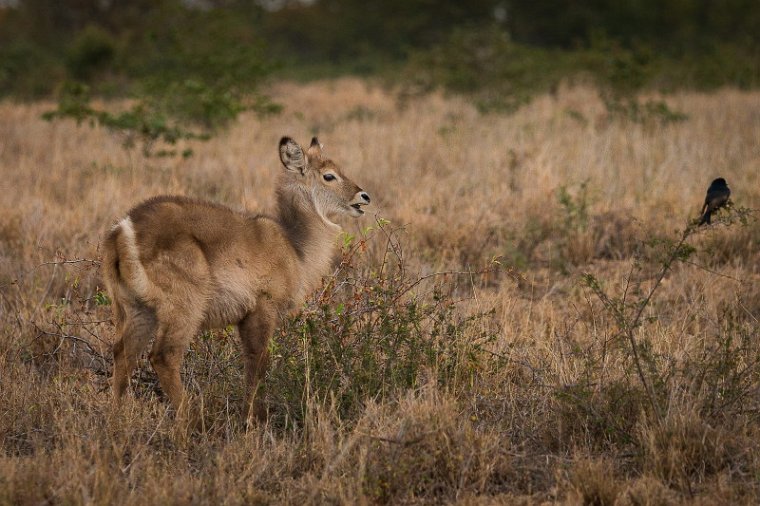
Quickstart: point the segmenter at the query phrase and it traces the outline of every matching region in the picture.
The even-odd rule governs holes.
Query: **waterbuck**
[[[335,252],[335,241],[342,228],[332,221],[338,215],[361,216],[371,197],[346,176],[334,162],[323,157],[320,143],[315,137],[306,151],[292,139],[284,136],[279,143],[279,153],[283,168],[276,190],[276,210],[273,216],[245,214],[215,203],[178,196],[159,196],[140,203],[110,230],[103,243],[103,278],[113,301],[113,311],[116,328],[113,381],[114,396],[117,401],[124,395],[139,357],[152,339],[150,362],[173,406],[178,410],[186,398],[179,374],[183,356],[192,338],[202,330],[235,324],[239,331],[245,365],[246,413],[262,416],[262,406],[255,393],[267,367],[269,341],[280,315],[297,306],[330,270]]]

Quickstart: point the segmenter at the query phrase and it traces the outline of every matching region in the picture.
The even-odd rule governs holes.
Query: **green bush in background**
[[[0,6],[0,96],[33,99],[52,95],[61,97],[77,86],[85,85],[90,96],[123,97],[139,100],[142,123],[165,123],[170,130],[180,124],[197,136],[210,135],[248,109],[272,112],[272,106],[256,92],[263,79],[274,74],[301,79],[353,74],[384,76],[407,94],[439,88],[471,96],[480,111],[510,112],[540,93],[551,92],[562,81],[579,79],[596,83],[611,115],[638,121],[678,119],[678,114],[663,108],[663,103],[639,103],[635,97],[643,90],[671,91],[684,88],[707,90],[726,85],[749,89],[760,85],[760,5],[754,0],[729,0],[719,3],[702,0],[638,0],[634,2],[550,0],[480,0],[464,3],[453,0],[394,0],[385,2],[350,0],[272,3],[249,0],[136,0],[129,2],[90,0],[20,0]],[[61,108],[55,116],[67,116]]]

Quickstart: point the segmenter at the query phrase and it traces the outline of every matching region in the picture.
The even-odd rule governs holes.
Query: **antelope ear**
[[[297,172],[302,175],[305,173],[306,167],[306,160],[302,149],[291,137],[283,137],[279,143],[279,147],[280,159],[286,169],[290,171]]]
[[[310,146],[307,151],[307,156],[308,154],[309,159],[322,159],[322,146],[318,141],[317,137],[313,137]]]

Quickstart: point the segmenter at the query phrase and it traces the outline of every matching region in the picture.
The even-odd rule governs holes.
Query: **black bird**
[[[711,224],[711,214],[727,204],[731,192],[724,178],[718,178],[713,180],[707,191],[705,201],[701,212],[702,216],[699,225],[707,224]]]

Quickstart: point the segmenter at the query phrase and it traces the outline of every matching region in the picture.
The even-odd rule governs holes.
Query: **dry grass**
[[[577,88],[542,97],[513,116],[481,115],[461,100],[432,95],[398,107],[391,95],[356,80],[306,85],[277,84],[271,93],[287,107],[282,115],[265,119],[246,117],[222,136],[200,146],[189,160],[147,159],[124,150],[108,132],[39,120],[46,104],[0,106],[0,503],[229,503],[399,503],[528,504],[553,501],[581,504],[757,503],[760,499],[760,232],[757,224],[706,229],[688,239],[697,253],[668,272],[636,332],[657,409],[652,408],[614,314],[579,279],[591,272],[610,294],[622,294],[629,279],[631,300],[642,300],[657,270],[641,241],[655,236],[674,239],[698,210],[711,178],[725,176],[737,205],[760,208],[760,94],[725,90],[711,95],[681,94],[668,98],[669,105],[690,115],[686,122],[642,125],[610,120],[592,89]],[[245,431],[237,413],[240,371],[234,341],[219,333],[196,340],[184,374],[204,414],[205,426],[194,431],[176,422],[145,363],[136,379],[136,398],[119,411],[111,407],[107,380],[111,331],[107,306],[100,305],[96,264],[61,260],[96,259],[102,232],[138,200],[163,192],[210,198],[239,208],[260,209],[271,205],[279,136],[287,134],[303,141],[317,132],[327,152],[373,195],[374,212],[397,228],[407,274],[489,268],[495,257],[511,268],[441,282],[454,304],[451,320],[482,312],[474,324],[448,327],[454,348],[484,329],[499,331],[473,361],[455,361],[456,382],[440,376],[440,356],[413,373],[411,388],[387,388],[361,399],[359,409],[345,410],[341,398],[302,392],[282,372],[318,370],[307,344],[299,351],[299,336],[282,335],[268,386],[273,423]],[[386,245],[383,234],[375,233],[352,261],[355,276],[370,276]],[[357,378],[342,378],[341,390],[363,391]],[[372,218],[345,227],[357,237]],[[418,296],[423,303],[431,293],[422,284]],[[298,330],[303,320],[293,320],[283,328]],[[317,330],[328,340],[332,326]],[[342,343],[356,347],[348,332]]]

